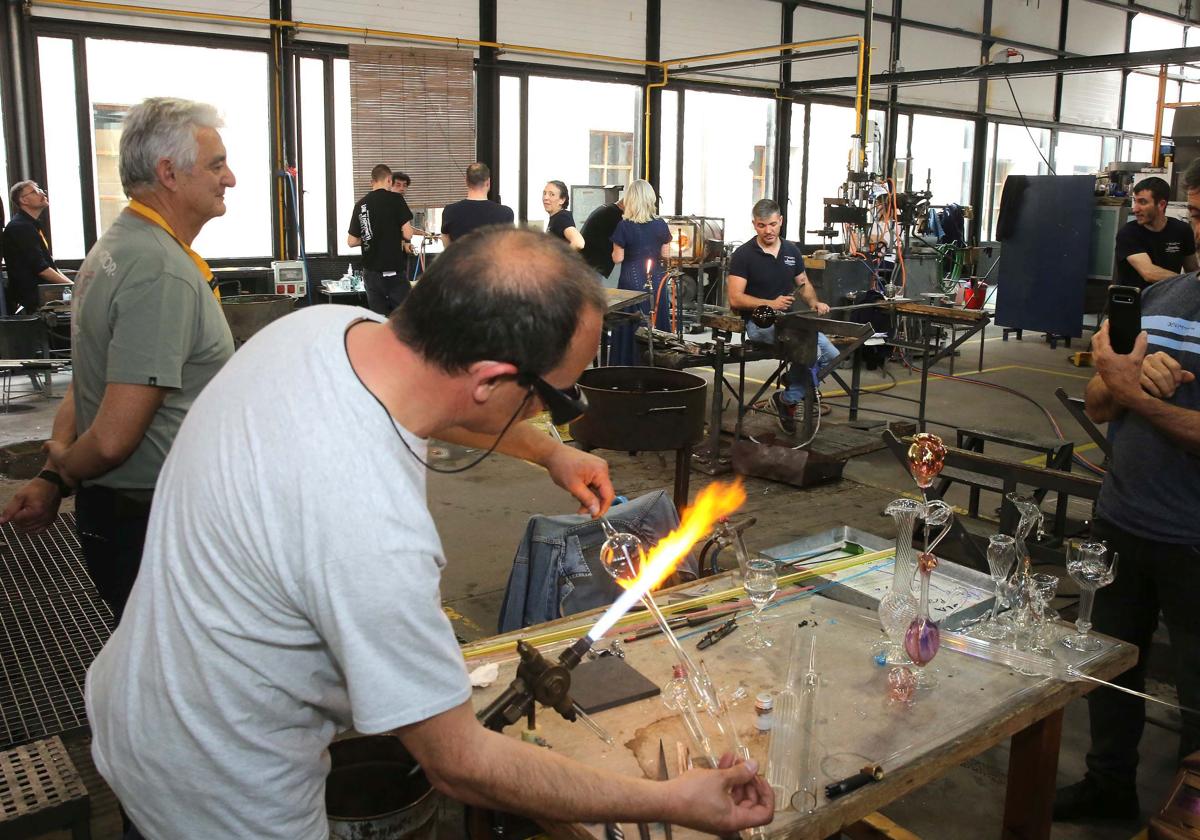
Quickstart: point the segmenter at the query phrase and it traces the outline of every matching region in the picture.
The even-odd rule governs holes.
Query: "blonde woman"
[[[667,223],[657,216],[657,198],[651,185],[646,180],[636,180],[624,191],[624,215],[611,237],[613,245],[612,260],[621,266],[618,288],[639,291],[645,289],[648,275],[652,281],[652,300],[644,303],[641,308],[644,314],[649,314],[653,307],[656,311],[656,327],[669,331],[671,324],[670,300],[662,289],[663,281],[662,260],[669,255],[671,236]],[[613,330],[610,364],[637,364],[632,325]]]

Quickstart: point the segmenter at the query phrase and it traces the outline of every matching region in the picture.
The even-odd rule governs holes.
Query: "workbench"
[[[767,609],[767,631],[777,644],[764,653],[750,653],[742,644],[749,631],[747,617],[733,634],[704,652],[695,649],[705,626],[680,636],[686,649],[705,664],[725,696],[741,685],[747,695],[731,707],[735,726],[765,775],[770,734],[755,732],[753,699],[758,692],[779,690],[785,677],[792,627],[805,620],[815,629],[817,670],[821,676],[815,756],[821,796],[813,814],[801,814],[778,802],[774,822],[764,830],[767,838],[826,838],[1008,738],[1012,737],[1003,836],[1036,840],[1048,839],[1064,706],[1094,688],[1094,684],[1023,676],[1000,665],[972,658],[943,647],[930,665],[941,683],[928,692],[919,692],[912,707],[888,703],[885,668],[875,665],[871,651],[883,638],[875,613],[812,594],[788,601],[795,588],[780,591],[782,602]],[[551,710],[537,709],[540,732],[554,750],[593,767],[633,776],[655,779],[661,738],[671,779],[678,773],[677,743],[688,743],[683,725],[657,696],[592,715],[615,739],[610,747],[580,723],[568,723]],[[499,680],[487,689],[476,689],[473,702],[479,710],[501,692],[514,675],[516,657],[511,648],[497,650],[497,644],[573,628],[582,636],[598,614],[586,613],[473,644],[464,649],[469,669],[490,661],[500,662]],[[1096,654],[1076,654],[1055,643],[1055,654],[1078,664],[1085,673],[1108,680],[1135,664],[1137,653],[1133,646],[1102,637],[1106,645]],[[669,679],[675,659],[667,641],[660,635],[625,644],[626,662],[660,687]],[[888,766],[883,779],[830,802],[824,797],[823,785],[846,777],[914,743],[919,746]],[[542,824],[553,838],[603,838],[602,824]],[[672,835],[680,840],[708,836],[676,826]],[[540,646],[545,655],[556,657],[567,641]],[[618,626],[598,646],[630,632]],[[969,810],[971,802],[955,802],[944,807]],[[662,828],[651,823],[652,838],[662,838]],[[625,824],[625,836],[636,836],[636,827]],[[519,723],[505,732],[517,738]],[[710,578],[716,591],[724,578]]]

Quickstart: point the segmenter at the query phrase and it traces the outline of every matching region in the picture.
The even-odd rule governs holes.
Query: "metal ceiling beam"
[[[688,73],[708,73],[712,71],[734,69],[818,59],[836,56],[857,54],[857,46],[837,47],[805,53],[799,53],[791,52],[763,57],[752,58],[692,67],[686,65],[672,68],[671,72],[672,76]]]
[[[871,86],[922,84],[953,81],[967,81],[995,78],[1052,75],[1058,73],[1094,72],[1137,67],[1188,63],[1200,59],[1200,47],[1179,48],[1009,63],[880,74],[871,77]],[[802,94],[854,86],[856,79],[852,76],[804,82],[790,86],[788,93]]]
[[[1058,50],[1054,47],[1009,39],[995,38],[984,33],[957,27],[906,18],[900,15],[901,26],[976,40],[996,40],[1010,46],[1064,56],[1072,56],[1077,54]],[[795,0],[797,7],[860,18],[864,17],[862,11],[819,0]],[[873,20],[886,23],[895,26],[896,15],[874,11]]]
[[[1083,2],[1104,6],[1125,12],[1129,14],[1143,14],[1187,25],[1192,25],[1196,23],[1194,19],[1132,2],[1128,3],[1121,0],[1083,0]]]
[[[1136,3],[1119,0],[1081,0],[1085,2],[1110,7],[1132,15],[1141,13],[1183,24],[1196,24],[1200,21]],[[838,13],[861,15],[861,11],[816,0],[797,0],[797,4],[803,7],[816,8]],[[981,38],[986,37],[979,33],[973,34],[966,30],[959,30],[955,32],[955,28],[906,19],[902,19],[903,24],[908,25],[914,24],[923,28],[945,31],[949,34],[961,34]],[[891,16],[878,12],[873,16],[878,20],[891,20]],[[782,4],[788,0],[772,0]]]

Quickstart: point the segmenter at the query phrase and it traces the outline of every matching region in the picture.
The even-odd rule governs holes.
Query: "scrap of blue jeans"
[[[604,569],[600,559],[600,548],[605,539],[601,524],[587,515],[537,516],[530,518],[523,538],[517,549],[501,608],[498,631],[502,633],[610,604],[622,591]],[[617,530],[635,533],[649,549],[679,524],[679,517],[671,498],[665,490],[657,490],[611,508],[607,517]],[[697,569],[696,559],[690,555],[680,565],[679,572],[685,577],[695,578]]]

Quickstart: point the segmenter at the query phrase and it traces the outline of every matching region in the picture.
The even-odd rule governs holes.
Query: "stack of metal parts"
[[[43,534],[32,536],[19,535],[11,525],[0,527],[0,751],[54,734],[67,734],[87,727],[84,699],[85,672],[111,634],[115,620],[86,572],[79,545],[74,514],[64,514]]]

